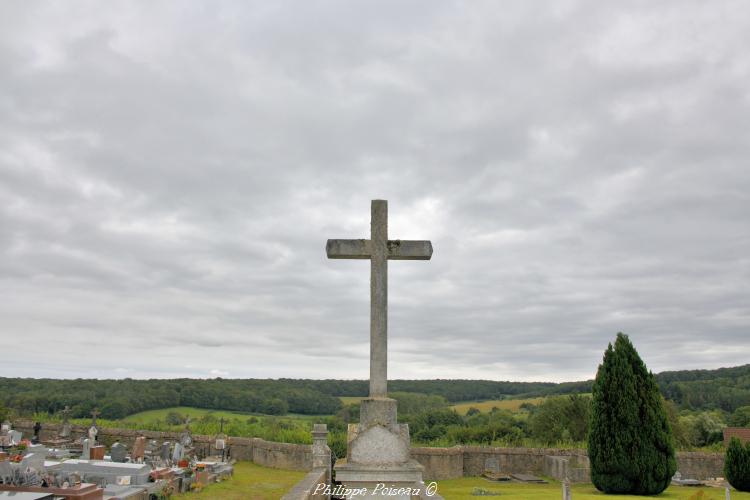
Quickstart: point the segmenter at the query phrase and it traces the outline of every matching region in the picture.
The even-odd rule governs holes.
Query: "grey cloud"
[[[0,6],[0,274],[0,336],[59,348],[7,366],[7,375],[76,377],[97,376],[367,377],[368,263],[326,260],[325,239],[367,237],[370,198],[389,198],[391,235],[404,239],[431,238],[435,247],[433,261],[390,263],[391,375],[399,377],[448,377],[529,380],[568,380],[591,377],[607,344],[620,329],[631,335],[651,370],[707,367],[744,363],[748,356],[750,176],[744,164],[750,153],[746,6],[740,2],[606,5],[598,2],[552,2],[543,7],[520,2],[344,3],[113,4],[107,11],[83,1]],[[94,348],[99,359],[84,367],[66,362]]]

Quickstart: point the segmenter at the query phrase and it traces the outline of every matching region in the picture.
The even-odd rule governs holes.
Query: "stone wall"
[[[512,473],[530,473],[554,477],[567,467],[572,481],[581,480],[586,476],[584,470],[588,462],[585,449],[511,448],[468,446],[458,446],[450,448],[413,447],[410,455],[425,467],[424,480],[437,480],[482,475],[487,458],[496,457],[501,471]],[[230,456],[235,459],[252,461],[268,467],[303,471],[310,471],[313,467],[312,446],[294,444],[270,442],[257,438],[244,438],[232,437],[229,444]],[[684,478],[704,479],[723,476],[724,455],[720,453],[677,452],[678,469]],[[109,447],[116,439],[131,447],[137,435],[145,435],[149,440],[166,441],[177,441],[180,434],[175,432],[138,431],[123,429],[101,429],[97,438]],[[216,453],[211,436],[192,435],[198,454],[206,456]],[[44,424],[40,436],[43,440],[53,438],[60,428],[61,424]],[[33,421],[20,420],[15,422],[14,427],[23,432],[26,437],[33,435]],[[72,434],[74,438],[86,436],[88,426],[72,426]]]
[[[423,474],[424,480],[439,480],[455,478],[463,476],[464,464],[464,452],[462,447],[458,446],[449,448],[412,447],[410,456],[426,468]]]
[[[586,482],[590,480],[588,471],[589,463],[586,451],[581,449],[513,448],[467,446],[458,446],[451,448],[412,448],[412,457],[424,466],[424,480],[436,480],[456,478],[464,476],[479,476],[483,473],[487,458],[495,458],[501,471],[508,473],[529,473],[561,479],[567,474],[572,482]],[[704,479],[723,476],[723,453],[677,452],[677,467],[684,478]]]
[[[693,479],[704,479],[714,477],[724,477],[724,454],[720,453],[686,452],[677,452],[677,469],[681,474],[684,479],[690,478]]]
[[[304,479],[296,484],[292,490],[282,497],[282,500],[326,500],[330,497],[325,493],[328,485],[328,471],[324,468],[317,468],[306,475]]]

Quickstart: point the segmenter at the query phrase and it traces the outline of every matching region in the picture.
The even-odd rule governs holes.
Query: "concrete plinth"
[[[348,435],[347,459],[337,461],[335,468],[337,481],[341,482],[350,492],[347,498],[356,498],[372,496],[401,500],[410,500],[420,498],[424,488],[422,481],[423,466],[410,458],[410,440],[408,424],[399,424],[396,417],[397,403],[394,399],[377,397],[362,400],[360,410],[360,424],[349,424]]]

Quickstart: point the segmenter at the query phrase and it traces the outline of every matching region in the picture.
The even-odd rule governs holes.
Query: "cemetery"
[[[106,431],[97,426],[95,409],[89,428],[71,425],[64,414],[62,424],[45,429],[38,423],[26,422],[4,423],[0,436],[0,492],[17,495],[24,493],[48,493],[57,498],[92,500],[122,499],[143,500],[167,497],[174,493],[184,492],[232,477],[234,460],[229,457],[226,435],[214,436],[211,444],[201,448],[194,443],[188,423],[180,434],[166,439],[149,439],[141,433],[132,433],[128,436],[115,437],[107,447],[101,437]]]

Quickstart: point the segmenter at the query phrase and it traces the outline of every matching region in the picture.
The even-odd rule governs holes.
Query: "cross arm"
[[[388,260],[430,260],[433,252],[431,242],[427,240],[388,240]]]
[[[327,239],[326,249],[327,257],[331,259],[369,259],[371,255],[371,245],[370,240],[360,239]]]
[[[328,239],[326,246],[327,257],[331,259],[368,259],[372,256],[371,245],[371,240],[361,239]],[[388,240],[388,260],[430,260],[433,251],[431,242],[426,240]]]

